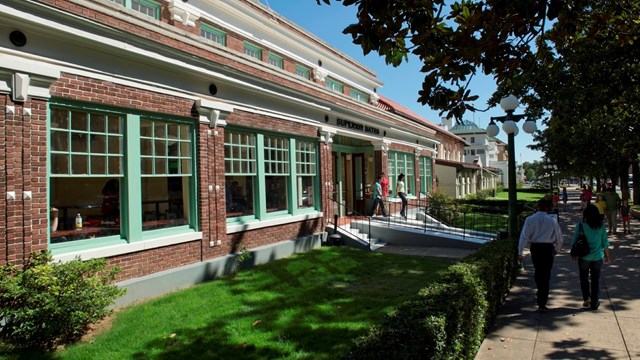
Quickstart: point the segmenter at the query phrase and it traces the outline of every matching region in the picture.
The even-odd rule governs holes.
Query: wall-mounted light
[[[322,61],[321,60],[317,60],[319,61],[317,62],[319,67],[322,67],[323,65]]]

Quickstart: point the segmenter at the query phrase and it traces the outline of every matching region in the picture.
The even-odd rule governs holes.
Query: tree
[[[638,39],[637,6],[633,0],[461,0],[452,2],[445,0],[342,0],[343,6],[357,6],[357,22],[345,28],[343,32],[351,35],[354,43],[362,47],[364,55],[374,51],[385,57],[387,64],[398,66],[412,53],[423,62],[424,82],[418,98],[420,102],[460,120],[465,110],[478,110],[470,103],[479,98],[468,89],[470,81],[478,71],[494,76],[499,88],[488,104],[494,105],[502,94],[513,93],[522,96],[527,95],[523,81],[541,64],[540,57],[556,61],[548,55],[560,47],[571,47],[578,26],[588,27],[589,31],[583,35],[614,36],[621,52],[630,47],[635,47]],[[316,0],[318,4],[330,4],[332,0]],[[598,58],[603,63],[607,58]],[[534,115],[542,115],[540,110]]]

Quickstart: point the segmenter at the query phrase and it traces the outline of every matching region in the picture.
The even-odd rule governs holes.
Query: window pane
[[[141,147],[140,152],[141,150],[141,155],[145,155],[149,156],[153,155],[153,144],[152,140],[148,139],[141,139]]]
[[[143,230],[149,230],[161,228],[167,228],[189,224],[189,177],[163,177],[156,176],[142,178],[142,186]]]
[[[69,174],[69,156],[67,155],[51,154],[51,174]]]
[[[166,174],[167,172],[167,159],[161,158],[163,159],[155,159],[155,169],[154,167],[155,172],[153,173],[158,174]]]
[[[122,134],[122,117],[113,115],[108,117],[108,132],[112,134]]]
[[[106,132],[106,118],[104,115],[98,114],[92,114],[91,117],[91,124],[90,128],[91,132],[99,132],[103,133]]]
[[[152,175],[153,173],[153,160],[150,158],[142,158],[141,161],[141,173],[145,175]]]
[[[52,131],[51,144],[51,150],[56,151],[69,151],[69,147],[68,132]]]
[[[71,116],[72,116],[71,121],[71,129],[74,130],[83,131],[87,131],[88,129],[88,118],[87,113],[74,111]]]
[[[266,202],[267,212],[283,211],[288,209],[288,204],[287,177],[283,176],[265,176],[266,188]]]
[[[299,176],[297,181],[298,195],[298,209],[306,208],[310,208],[314,207],[314,178],[309,176]]]
[[[153,136],[152,127],[153,123],[151,121],[147,120],[141,120],[140,134],[144,137],[151,137]]]
[[[72,147],[71,151],[74,152],[81,152],[85,153],[88,152],[87,137],[86,133],[72,133],[71,137],[72,143]]]
[[[100,174],[104,175],[107,173],[106,168],[106,159],[108,159],[104,156],[91,156],[91,174]]]
[[[225,190],[226,216],[229,218],[243,216],[254,215],[253,187],[254,179],[252,176],[226,176],[225,179],[227,185]]]
[[[157,140],[154,142],[155,148],[155,156],[166,156],[167,154],[167,149],[166,142],[163,140]]]
[[[84,174],[82,175],[88,174],[88,159],[89,157],[85,155],[72,155],[71,160],[72,158],[72,174]]]
[[[114,157],[112,156],[108,158],[109,174],[112,175],[121,175],[123,174],[122,163],[122,157]]]
[[[115,178],[101,177],[91,178],[50,178],[50,201],[51,207],[57,209],[57,212],[50,212],[51,238],[51,243],[59,243],[89,239],[120,234],[120,203],[119,180]],[[82,227],[76,228],[76,218],[79,213],[82,220]]]
[[[69,128],[69,112],[68,110],[58,109],[54,109],[52,110],[51,119],[51,128],[65,129],[65,130]]]
[[[91,147],[90,149],[91,153],[98,153],[105,154],[106,152],[106,136],[102,135],[91,135],[91,141],[90,145]]]

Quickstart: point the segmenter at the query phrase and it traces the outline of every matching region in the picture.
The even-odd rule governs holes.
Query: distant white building
[[[449,119],[443,118],[440,126],[463,139],[465,143],[461,161],[464,165],[458,170],[456,192],[457,197],[463,197],[467,194],[486,189],[495,189],[498,182],[501,182],[502,171],[493,167],[492,163],[492,159],[498,159],[499,149],[495,139],[488,136],[485,129],[480,128],[474,123],[470,121],[465,121],[461,124],[455,124],[453,119]]]

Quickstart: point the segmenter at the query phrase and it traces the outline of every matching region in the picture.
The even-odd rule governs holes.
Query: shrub
[[[365,335],[357,339],[352,347],[342,358],[347,359],[473,359],[484,338],[487,328],[491,324],[515,277],[517,267],[515,261],[516,249],[514,240],[503,238],[484,244],[479,251],[463,260],[461,264],[453,265],[435,282],[420,291],[416,296],[400,305],[378,325],[374,327]]]
[[[78,258],[66,263],[53,263],[50,252],[43,251],[39,253],[32,253],[28,262],[22,269],[10,263],[0,268],[0,339],[16,349],[32,349],[49,350],[59,345],[78,341],[88,330],[90,325],[108,315],[110,311],[109,307],[115,299],[125,293],[114,285],[110,285],[121,270],[117,267],[106,270],[106,259],[95,259],[83,262]]]

